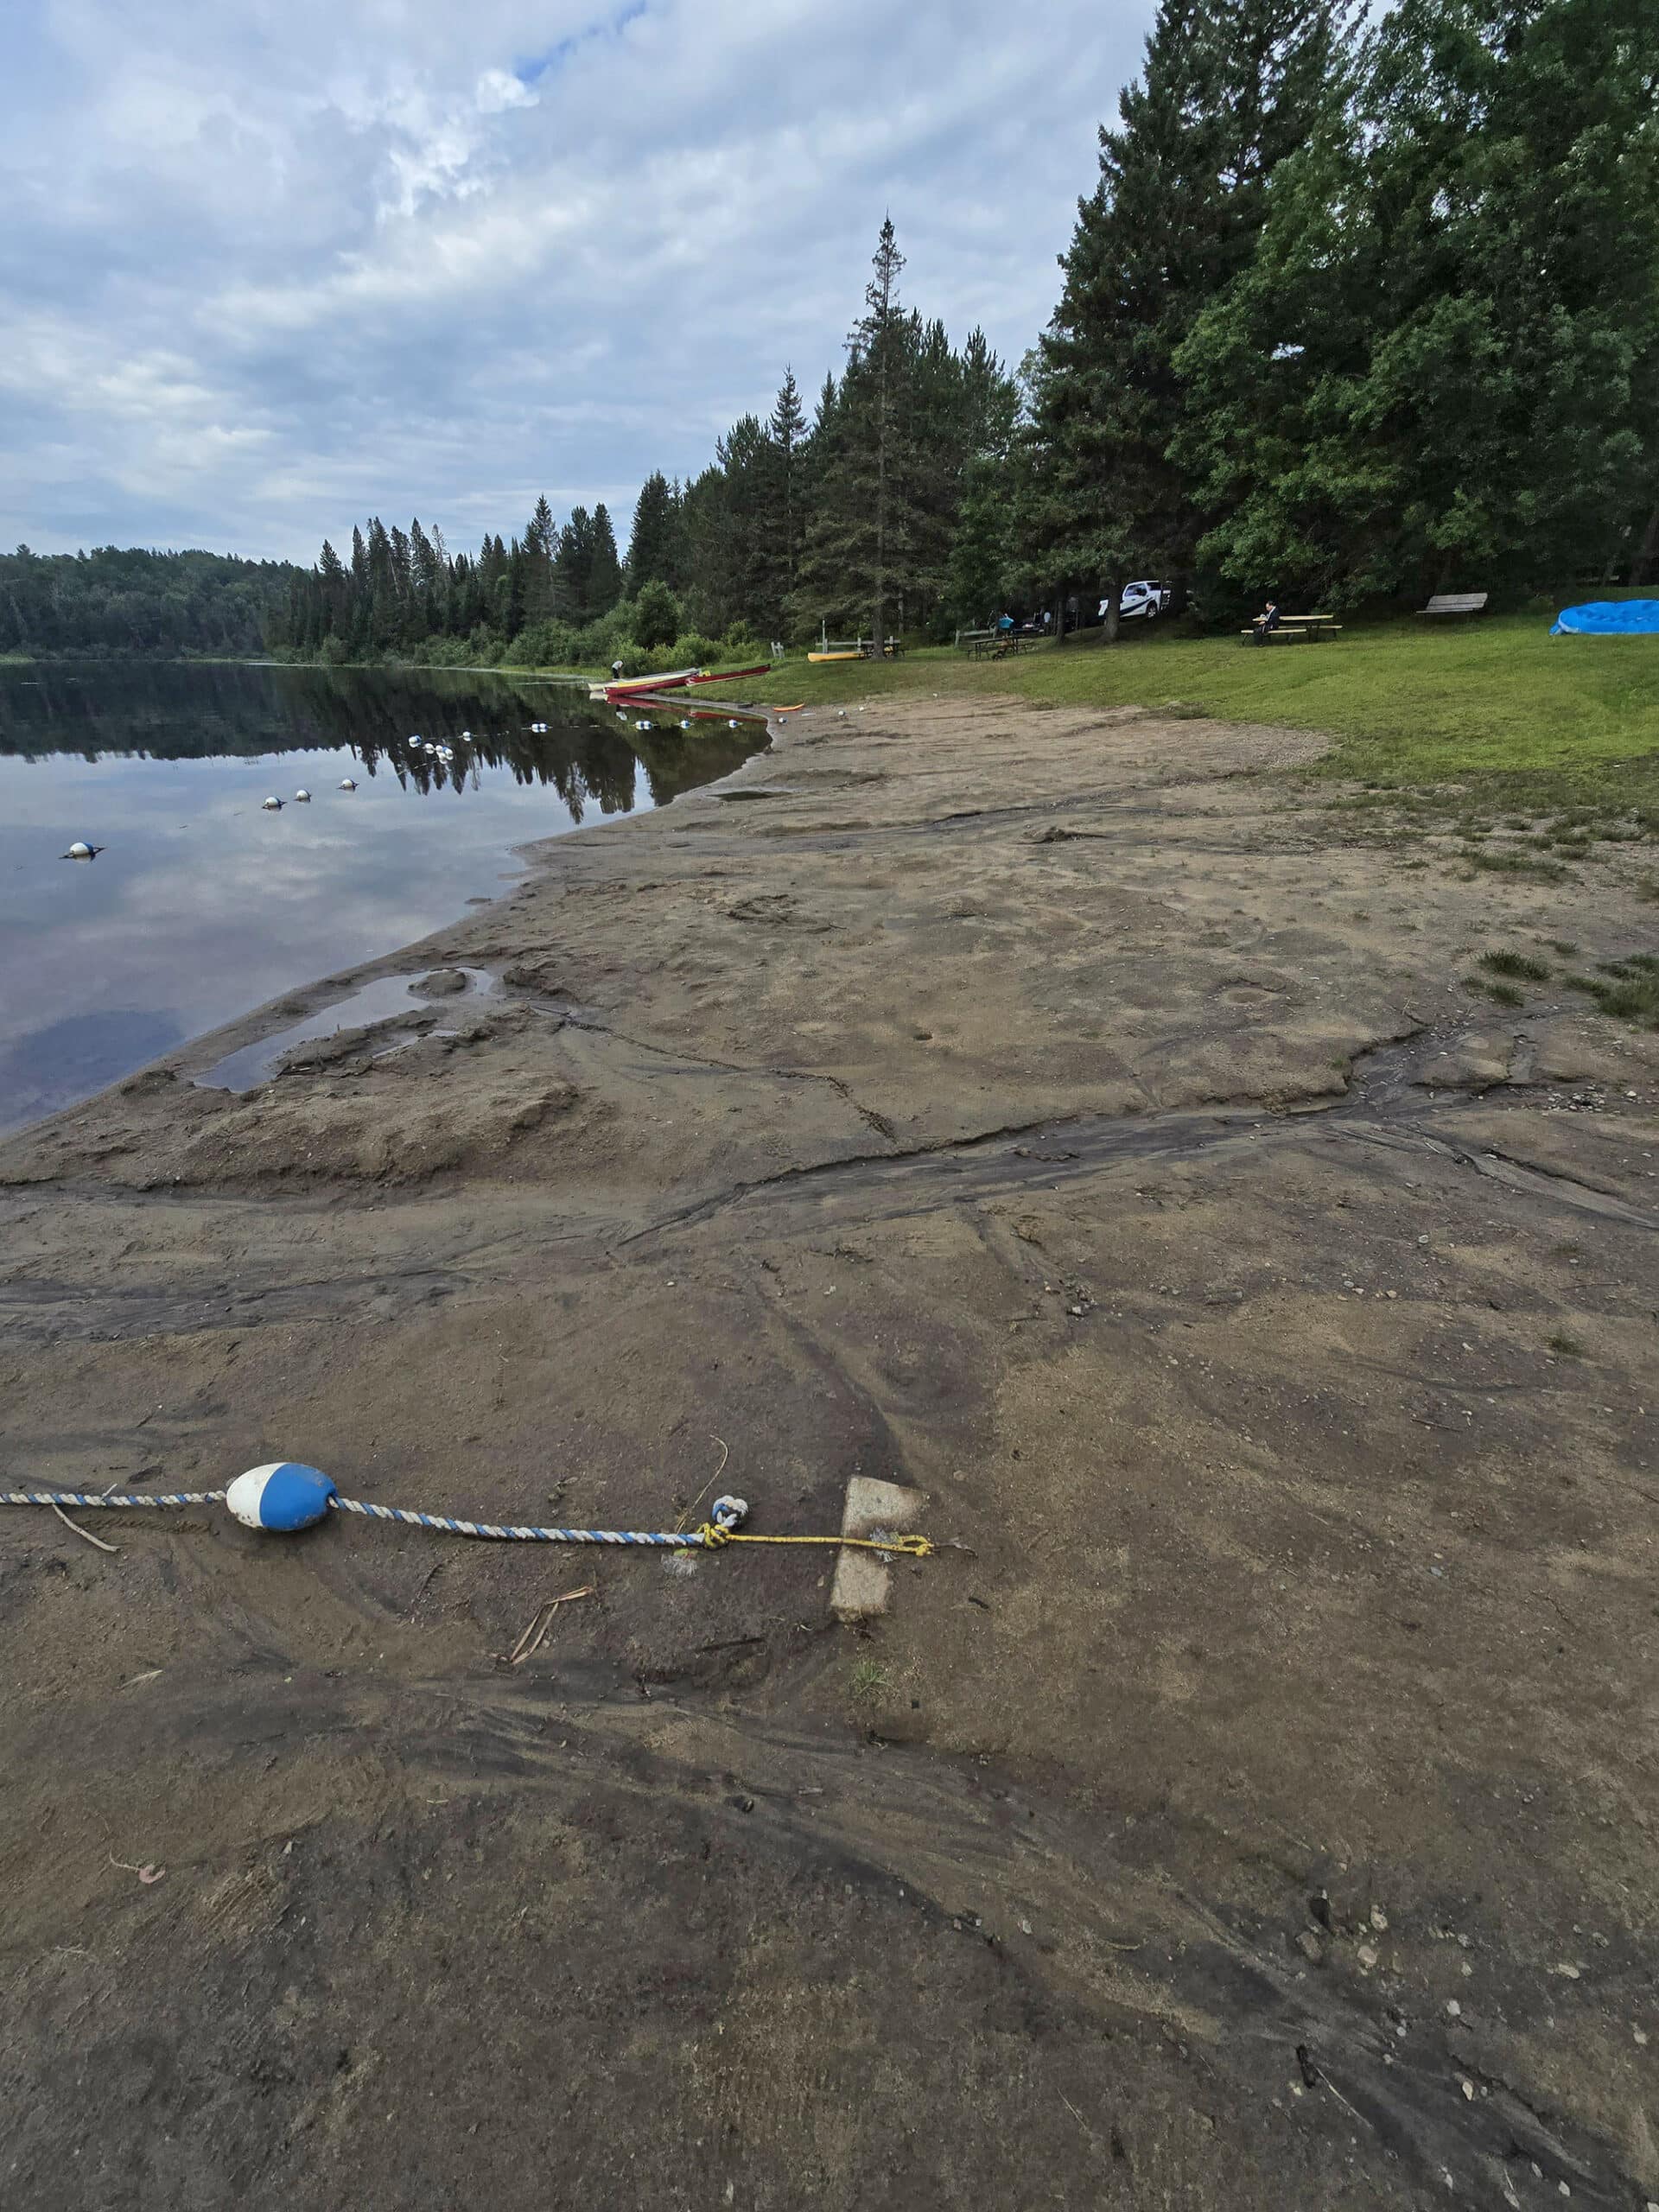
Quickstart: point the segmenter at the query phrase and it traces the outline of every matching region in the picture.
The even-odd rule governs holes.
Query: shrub
[[[631,627],[634,643],[646,649],[671,645],[679,633],[683,618],[679,601],[670,588],[657,579],[645,584],[632,603]]]
[[[507,664],[527,666],[558,666],[575,664],[579,658],[579,633],[569,625],[554,619],[547,619],[525,626],[507,650],[505,658]]]

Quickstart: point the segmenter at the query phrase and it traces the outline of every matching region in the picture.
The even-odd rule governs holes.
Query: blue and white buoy
[[[262,803],[262,810],[281,810],[284,802],[275,795],[268,795]]]
[[[315,1524],[326,1516],[337,1487],[328,1476],[304,1463],[288,1461],[268,1464],[245,1471],[230,1483],[225,1493],[225,1503],[233,1517],[248,1528],[279,1532],[293,1532]]]
[[[91,861],[105,848],[92,845],[84,841],[75,840],[61,858],[79,861]]]
[[[355,791],[357,786],[355,781],[349,777],[340,780],[337,788],[342,791],[348,792]]]
[[[302,787],[296,790],[294,795],[295,800],[298,803],[309,803],[311,796],[309,790]]]

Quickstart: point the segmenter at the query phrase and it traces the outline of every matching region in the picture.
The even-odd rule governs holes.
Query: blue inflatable
[[[1641,599],[1618,601],[1592,601],[1564,609],[1552,627],[1550,635],[1575,634],[1595,636],[1659,635],[1659,600]]]

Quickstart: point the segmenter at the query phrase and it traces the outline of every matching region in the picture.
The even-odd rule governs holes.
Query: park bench
[[[1486,608],[1489,594],[1484,592],[1461,594],[1439,594],[1432,595],[1427,606],[1419,612],[1427,616],[1456,616],[1478,614]]]
[[[1240,633],[1243,641],[1267,644],[1282,641],[1303,640],[1315,642],[1339,634],[1344,626],[1330,614],[1284,614],[1272,630],[1262,632],[1253,625]]]

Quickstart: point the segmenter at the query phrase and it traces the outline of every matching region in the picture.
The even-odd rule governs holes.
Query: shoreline
[[[533,871],[491,906],[330,983],[461,963],[497,979],[446,1037],[348,1033],[245,1096],[194,1090],[183,1054],[0,1146],[0,1384],[10,1465],[29,1484],[200,1486],[289,1454],[372,1502],[480,1517],[667,1529],[735,1488],[760,1533],[833,1533],[859,1476],[913,1488],[937,1555],[894,1567],[886,1611],[837,1625],[820,1554],[766,1548],[664,1566],[334,1523],[290,1543],[203,1516],[100,1516],[113,1560],[35,1514],[0,1516],[0,1633],[11,1669],[0,1839],[22,1992],[10,2031],[18,2193],[49,2206],[60,2171],[212,2201],[246,2183],[322,2202],[349,2169],[367,2210],[546,2196],[513,2132],[454,2126],[486,2094],[539,2113],[574,2202],[877,2204],[1094,2202],[1107,2155],[1147,2195],[1228,2212],[1494,2190],[1513,2147],[1592,2205],[1659,2194],[1648,2099],[1659,1904],[1641,1654],[1651,1648],[1651,1313],[1659,1302],[1659,1039],[1585,1008],[1551,944],[1589,968],[1643,926],[1638,861],[1615,852],[1595,883],[1469,874],[1437,831],[1361,842],[1307,732],[972,696],[796,715],[732,775],[655,811],[530,844]],[[1525,947],[1545,973],[1512,1009],[1465,988],[1483,947]],[[61,2091],[95,2003],[108,2098],[96,2113]],[[498,1664],[545,1599],[593,1584],[523,1668]],[[143,1888],[108,1859],[168,1869]],[[270,1008],[213,1033],[220,1054]]]
[[[321,1009],[334,996],[346,996],[373,976],[399,973],[426,944],[463,924],[482,907],[467,897],[458,909],[416,938],[381,953],[307,976],[266,995],[263,1000],[120,1074],[80,1098],[15,1124],[0,1120],[0,1143],[43,1128],[60,1113],[79,1111],[163,1069],[194,1073],[223,1054],[208,1049],[225,1039],[226,1053],[258,1037],[263,1025],[274,1025],[280,1012],[289,1020]],[[655,804],[623,816],[607,817],[567,830],[512,840],[500,847],[502,863],[518,869],[518,878],[486,901],[492,908],[512,897],[527,874],[535,873],[543,852],[567,837],[612,828],[662,810]],[[733,711],[761,722],[766,736],[756,752],[763,753],[772,741],[774,724],[767,709],[739,708]],[[646,758],[629,740],[629,749],[643,766]],[[671,806],[687,794],[677,791],[663,804]],[[277,664],[226,664],[222,665],[281,665]]]

